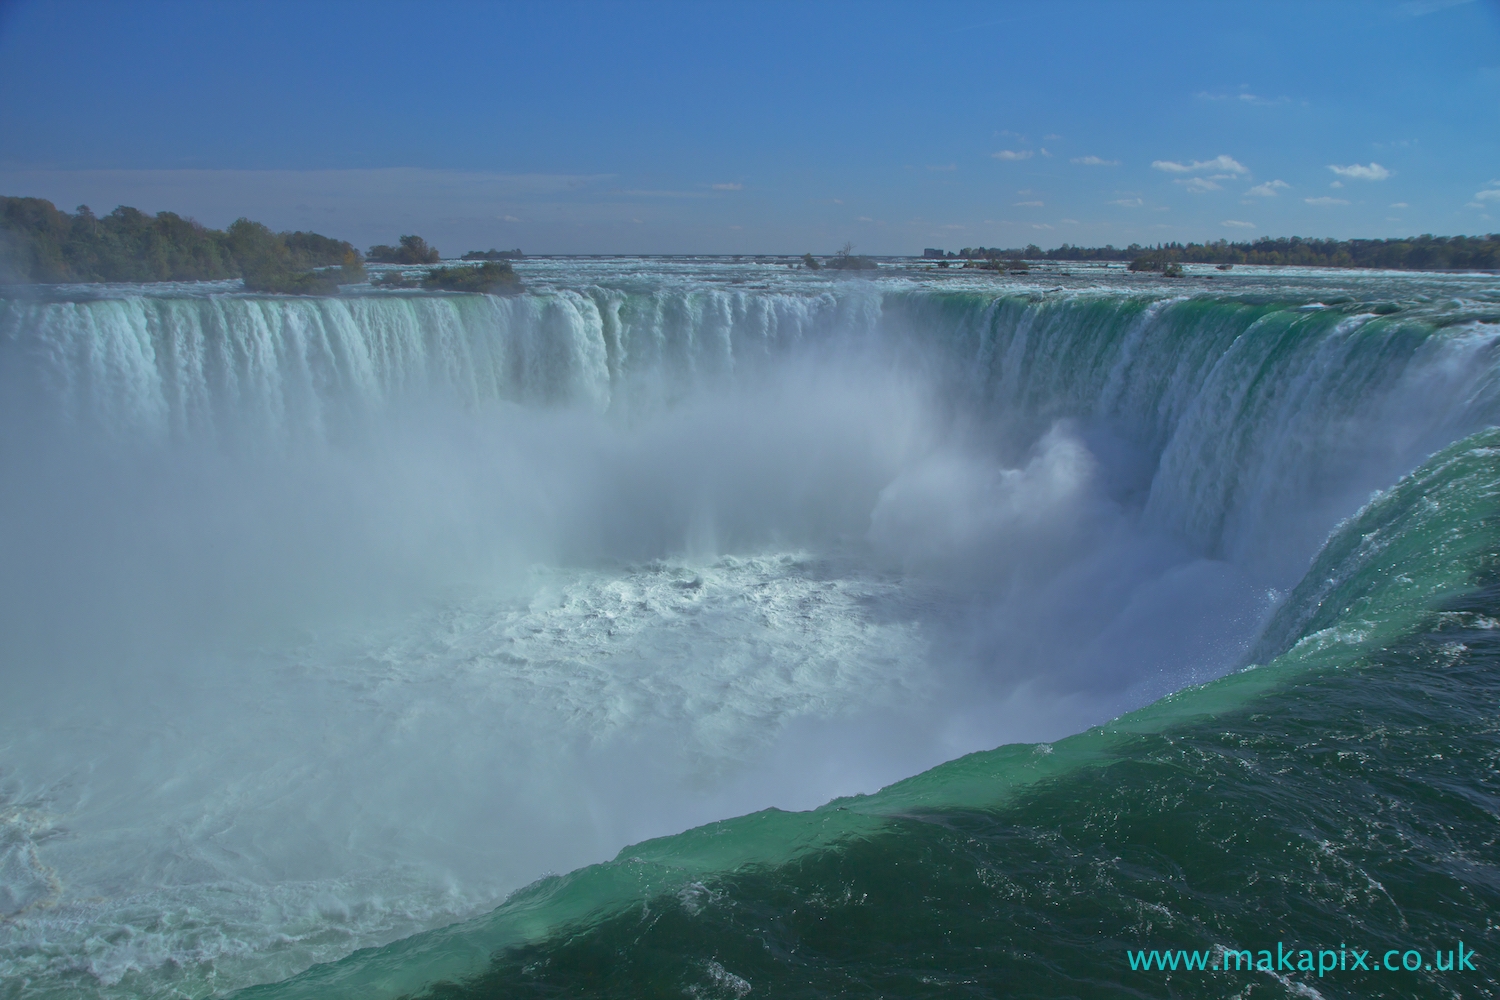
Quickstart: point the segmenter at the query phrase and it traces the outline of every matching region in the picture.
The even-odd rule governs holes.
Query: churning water
[[[1493,580],[1500,456],[1500,282],[1492,277],[1255,269],[1170,281],[1075,265],[1015,279],[885,268],[872,279],[831,278],[753,261],[628,259],[521,263],[530,291],[514,298],[359,290],[320,299],[245,296],[232,285],[61,287],[0,301],[0,997],[207,996],[261,983],[271,996],[396,995],[444,982],[459,995],[840,993],[876,988],[903,995],[1020,982],[1033,992],[1101,992],[1147,907],[1185,943],[1310,914],[1307,933],[1355,933],[1295,892],[1345,896],[1349,920],[1387,904],[1410,927],[1415,903],[1364,899],[1367,875],[1425,845],[1452,886],[1410,877],[1416,899],[1461,895],[1494,916],[1495,680]],[[1490,816],[1447,816],[1448,799],[1401,801],[1410,828],[1449,830],[1444,848],[1379,819],[1363,781],[1429,786],[1435,753],[1455,794]],[[1259,821],[1267,841],[1236,846],[1240,866],[1294,871],[1322,849],[1324,886],[1306,874],[1188,890],[1177,883]],[[1380,778],[1324,773],[1295,755],[1337,743],[1368,762],[1388,751]],[[1482,943],[1494,919],[1440,918]],[[1375,860],[1343,859],[1333,830],[1358,839]],[[925,897],[896,875],[915,866],[934,887]],[[1430,719],[1397,721],[1418,691]]]

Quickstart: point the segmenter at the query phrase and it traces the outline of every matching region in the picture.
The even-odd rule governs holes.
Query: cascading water
[[[66,289],[0,301],[0,517],[4,700],[0,718],[0,972],[10,996],[206,995],[292,976],[313,964],[482,913],[539,876],[603,860],[629,843],[764,808],[807,809],[1006,742],[1061,739],[1180,689],[1286,653],[1305,635],[1354,626],[1318,617],[1343,571],[1313,561],[1330,531],[1432,456],[1500,419],[1500,288],[1492,278],[1253,271],[1190,288],[1096,270],[1045,276],[1048,286],[903,276],[842,281],[746,263],[618,261],[528,263],[534,292],[515,298],[380,292],[313,300],[249,297],[227,286]],[[490,951],[631,903],[635,876],[607,866],[524,893],[490,918],[330,967],[360,990],[398,990],[481,971]],[[722,859],[670,838],[661,864],[697,879],[741,856],[775,864],[843,836],[891,836],[883,816],[907,807],[895,788],[862,808],[730,828]],[[1017,783],[999,764],[986,778],[929,778],[927,805],[979,806]],[[1466,584],[1434,566],[1430,586],[1369,617],[1369,635]],[[1239,692],[1277,667],[1204,687]],[[1075,743],[1058,761],[1116,752]],[[331,990],[319,972],[284,989]]]

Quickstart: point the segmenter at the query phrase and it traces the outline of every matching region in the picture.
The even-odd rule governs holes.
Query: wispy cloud
[[[1133,198],[1123,198],[1110,201],[1109,204],[1125,207],[1139,207],[1143,205],[1143,200],[1138,197]]]
[[[1077,164],[1095,166],[1116,166],[1120,165],[1120,161],[1116,160],[1109,160],[1093,155],[1072,158],[1070,162]]]
[[[738,191],[743,190],[744,185],[736,182],[724,182],[711,184],[712,190],[719,191]]]
[[[1377,163],[1373,162],[1367,165],[1354,164],[1347,166],[1329,165],[1328,169],[1342,177],[1353,179],[1376,181],[1385,180],[1392,175],[1391,171]]]
[[[1260,197],[1275,197],[1278,190],[1287,189],[1291,186],[1282,180],[1276,179],[1255,186],[1248,190],[1245,194]]]
[[[1500,200],[1500,187],[1480,191],[1474,196],[1476,201],[1493,201]]]
[[[1350,204],[1348,200],[1325,196],[1320,197],[1311,197],[1303,199],[1307,204],[1319,206],[1346,205]]]
[[[1040,201],[1023,201],[1019,202],[1013,203],[1013,207],[1044,207],[1044,202]]]
[[[1196,95],[1201,99],[1213,101],[1236,101],[1243,104],[1259,106],[1266,106],[1286,104],[1291,102],[1290,97],[1267,98],[1245,91],[1236,94],[1222,93],[1200,92]]]
[[[1219,171],[1235,175],[1248,174],[1250,170],[1226,154],[1221,154],[1213,159],[1204,161],[1194,161],[1185,164],[1173,161],[1157,160],[1152,163],[1153,168],[1171,173],[1191,173],[1201,171]]]
[[[1251,222],[1238,220],[1223,220],[1222,225],[1226,227],[1237,228],[1247,228],[1252,229],[1257,228],[1255,224]]]
[[[1406,209],[1410,207],[1408,203],[1402,202],[1393,203],[1388,207],[1396,209]]]
[[[867,216],[860,216],[856,217],[856,221],[867,223],[872,223],[876,221],[872,218]]]
[[[1030,159],[1034,156],[1034,152],[1030,150],[1001,150],[992,154],[993,158],[1005,161],[1017,161]]]
[[[1336,181],[1331,182],[1329,186],[1332,189],[1339,189],[1343,187],[1343,182],[1339,180],[1334,180]]]
[[[1051,230],[1055,228],[1049,224],[1042,223],[1040,224],[1032,224],[1031,227],[1038,230]]]
[[[956,164],[949,163],[951,164],[935,165],[929,165],[925,168],[930,171],[939,172],[951,172],[956,170]]]
[[[692,191],[645,189],[615,189],[610,193],[630,197],[661,198],[676,198],[691,199],[708,197],[708,193],[701,191]]]
[[[1205,193],[1212,191],[1222,190],[1222,186],[1211,179],[1203,177],[1193,177],[1186,179],[1178,179],[1172,182],[1184,186],[1190,193]]]

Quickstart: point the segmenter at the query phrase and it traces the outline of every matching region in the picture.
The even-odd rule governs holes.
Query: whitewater
[[[639,906],[677,914],[683,965],[635,987],[740,998],[777,974],[730,963],[732,930],[711,923],[716,899],[781,911],[788,885],[825,902],[841,891],[814,869],[836,854],[864,872],[936,847],[901,825],[919,810],[1013,810],[1018,788],[1054,789],[1057,823],[1108,824],[1129,811],[1087,776],[1187,720],[1238,734],[1291,685],[1384,661],[1441,613],[1479,650],[1500,614],[1460,603],[1489,577],[1500,469],[1500,280],[1492,275],[1199,267],[1174,280],[1103,265],[1053,264],[1013,277],[893,260],[869,275],[805,271],[773,258],[556,258],[517,262],[527,292],[508,297],[350,288],[324,299],[249,295],[232,283],[0,288],[0,998],[208,996],[257,986],[270,996],[395,996],[495,975],[476,995],[512,995],[526,968],[567,967],[561,952],[531,953],[584,928],[626,955]],[[953,895],[1006,885],[955,861]],[[1197,803],[1229,779],[1194,771],[1182,800]],[[714,881],[751,863],[767,885]],[[1035,872],[1069,865],[1065,853],[1033,860]],[[1454,850],[1483,858],[1480,833]],[[894,902],[882,927],[910,919]]]

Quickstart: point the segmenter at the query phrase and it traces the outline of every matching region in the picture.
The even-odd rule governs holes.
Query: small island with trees
[[[878,270],[878,264],[869,257],[853,254],[854,245],[850,242],[846,242],[842,248],[831,258],[824,261],[823,266],[832,270],[850,271],[871,270]]]
[[[382,263],[412,265],[433,264],[438,263],[441,258],[439,251],[434,247],[429,246],[423,238],[413,235],[404,235],[399,238],[398,246],[378,245],[370,247],[365,258],[372,263]]]
[[[520,280],[508,262],[486,261],[477,266],[463,266],[435,268],[422,277],[422,286],[427,289],[492,294],[516,294],[523,290]]]
[[[501,251],[493,248],[487,251],[470,251],[461,256],[460,260],[471,261],[486,261],[519,260],[525,259],[524,255],[519,248],[506,251]]]

